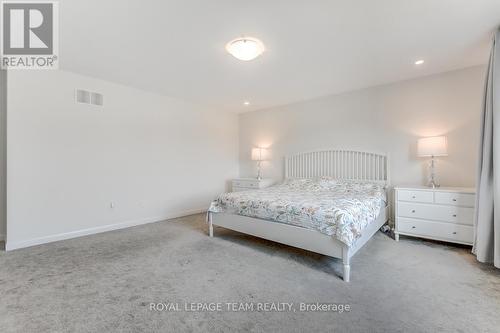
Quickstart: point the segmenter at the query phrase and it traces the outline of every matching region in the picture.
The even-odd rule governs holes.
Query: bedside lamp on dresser
[[[435,157],[447,156],[447,140],[446,136],[439,136],[435,137],[427,137],[419,139],[417,145],[418,157],[429,157],[431,158],[429,167],[430,171],[429,180],[428,186],[433,188],[440,187],[439,183],[436,181],[435,170]]]
[[[435,165],[434,156],[447,156],[447,139],[443,136],[438,137],[422,138],[418,140],[418,157],[431,157],[430,168],[430,174],[428,186],[398,186],[394,187],[395,195],[395,240],[399,241],[399,234],[463,244],[472,245],[474,232],[473,222],[475,199],[475,190],[471,188],[447,187],[440,187],[436,180],[434,167]]]
[[[268,149],[259,147],[257,148],[252,148],[251,153],[251,160],[257,161],[258,172],[256,178],[240,178],[232,180],[232,191],[235,192],[260,189],[273,185],[274,181],[271,179],[263,179],[262,174],[261,165],[262,161],[267,161],[269,153]]]
[[[261,164],[263,160],[264,162],[267,158],[267,149],[259,147],[257,148],[252,148],[251,154],[251,158],[253,161],[257,161],[258,171],[257,176],[257,180],[262,180]]]

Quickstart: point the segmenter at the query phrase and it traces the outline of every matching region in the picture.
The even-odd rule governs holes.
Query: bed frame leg
[[[212,219],[212,215],[209,211],[208,216],[209,232],[209,237],[213,237],[213,228]]]
[[[342,254],[343,262],[343,279],[345,282],[349,282],[350,280],[350,252],[348,247],[344,245]]]
[[[348,265],[344,264],[343,269],[343,279],[345,282],[349,282],[350,280],[350,265]]]

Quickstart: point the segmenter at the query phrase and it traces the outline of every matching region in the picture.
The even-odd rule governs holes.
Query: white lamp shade
[[[267,149],[263,148],[252,148],[251,155],[251,159],[255,161],[263,161],[267,159]]]
[[[438,137],[433,137],[419,138],[417,146],[418,156],[422,157],[431,156],[448,156],[447,149],[447,136],[436,136]]]

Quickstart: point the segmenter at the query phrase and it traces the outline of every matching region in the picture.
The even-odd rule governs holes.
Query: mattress
[[[350,246],[361,236],[363,229],[376,220],[381,211],[381,207],[385,207],[387,198],[384,186],[376,183],[320,178],[316,179],[289,179],[280,184],[263,189],[221,194],[210,206],[209,212],[235,214],[267,220],[273,222],[284,223],[318,231],[323,234],[329,235]]]

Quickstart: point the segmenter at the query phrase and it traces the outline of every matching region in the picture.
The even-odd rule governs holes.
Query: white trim
[[[415,186],[396,186],[395,185],[394,190],[400,190],[421,191],[446,192],[459,193],[471,194],[475,194],[475,188],[471,187],[448,187],[442,186],[434,188],[427,186],[417,185],[413,185]]]
[[[435,240],[449,243],[453,243],[471,246],[473,245],[473,242],[467,242],[456,240],[439,237],[423,235],[417,234],[419,233],[410,233],[402,232],[398,231],[397,233],[398,239],[399,242],[399,235],[407,236],[415,238],[426,239]]]
[[[74,231],[41,237],[25,240],[12,242],[7,241],[5,245],[5,250],[8,251],[38,245],[49,243],[57,241],[75,238],[104,232],[122,229],[152,223],[158,222],[190,215],[206,212],[206,208],[194,209],[170,214],[163,216],[142,219],[122,222]]]

